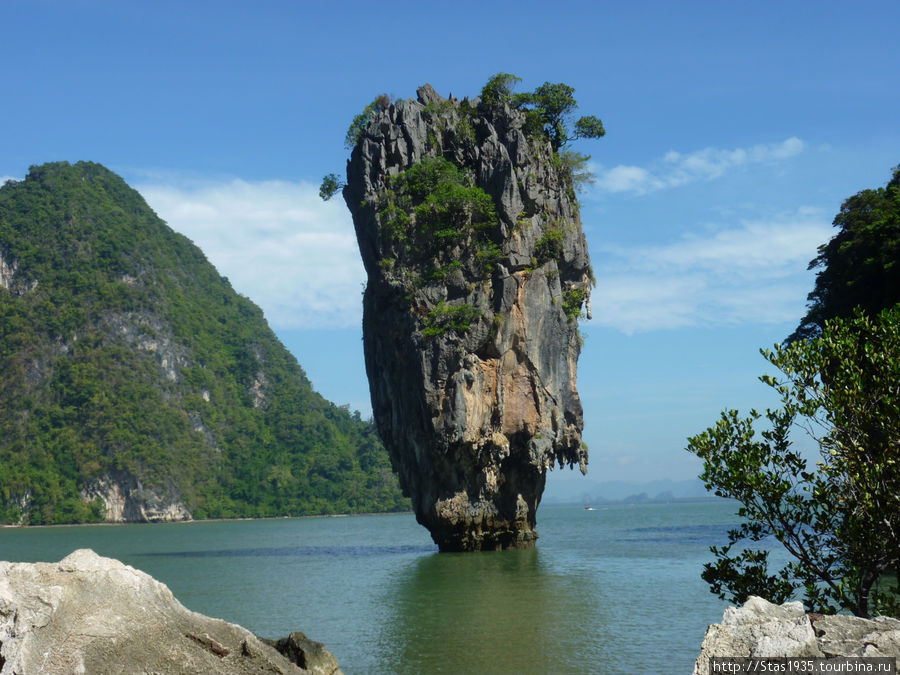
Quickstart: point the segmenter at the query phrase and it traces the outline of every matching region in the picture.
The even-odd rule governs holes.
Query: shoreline
[[[168,525],[225,522],[265,521],[278,520],[301,519],[334,518],[341,518],[361,516],[383,516],[407,514],[415,515],[413,511],[407,511],[368,512],[333,514],[292,515],[280,516],[221,518],[213,518],[165,521],[110,521],[30,525],[26,524],[0,524],[0,530],[13,529],[64,528],[69,527],[144,525]]]
[[[0,524],[0,530],[15,529],[60,528],[73,527],[102,526],[146,525],[189,524],[223,522],[238,522],[304,519],[344,518],[361,516],[370,517],[397,515],[416,515],[413,510],[401,511],[367,512],[331,514],[292,515],[278,516],[222,518],[215,518],[163,521],[110,521],[32,525],[24,524]],[[634,500],[630,499],[597,501],[586,504],[579,501],[563,502],[552,501],[541,504],[544,507],[572,506],[591,507],[593,511],[609,506],[627,506],[684,503],[700,503],[718,501],[734,501],[712,495],[704,497],[675,498],[668,500]]]

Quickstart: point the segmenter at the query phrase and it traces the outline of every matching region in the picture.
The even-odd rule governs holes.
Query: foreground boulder
[[[693,671],[695,675],[709,675],[710,667],[709,659],[713,657],[814,657],[823,658],[846,657],[900,657],[900,619],[882,617],[869,620],[853,616],[806,613],[800,601],[776,605],[752,595],[741,608],[730,607],[725,610],[722,623],[709,626]]]
[[[289,636],[276,641],[264,640],[267,644],[272,645],[292,662],[316,675],[334,675],[340,672],[337,660],[331,652],[327,649],[323,643],[311,640],[302,632],[292,632]]]
[[[583,413],[576,386],[576,365],[581,345],[577,319],[588,303],[593,277],[570,170],[544,137],[526,133],[526,112],[502,106],[490,110],[467,100],[443,99],[427,84],[418,90],[418,99],[396,101],[372,118],[360,136],[349,161],[343,197],[352,215],[368,281],[364,294],[363,339],[375,421],[405,493],[411,497],[418,521],[428,528],[441,551],[453,551],[532,547],[536,538],[535,517],[549,467],[575,464],[586,472],[587,450],[582,441]]]
[[[178,602],[167,587],[146,574],[116,560],[102,557],[88,549],[77,550],[58,563],[0,563],[0,675],[19,673],[195,673],[339,673],[336,660],[332,670],[304,670],[244,628],[188,610]]]

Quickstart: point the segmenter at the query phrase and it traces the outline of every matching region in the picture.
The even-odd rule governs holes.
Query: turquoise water
[[[87,547],[141,569],[167,584],[181,602],[191,609],[243,625],[258,634],[276,638],[298,629],[332,649],[346,673],[690,673],[707,625],[720,619],[725,604],[710,593],[699,575],[710,545],[724,542],[727,529],[736,521],[734,503],[722,502],[601,506],[590,512],[577,505],[546,505],[537,513],[540,536],[536,550],[470,554],[438,554],[426,531],[409,514],[253,521],[202,522],[159,525],[111,525],[0,530],[0,559],[20,561],[57,561],[76,548]]]

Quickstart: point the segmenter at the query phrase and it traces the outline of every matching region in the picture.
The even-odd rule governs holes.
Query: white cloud
[[[715,232],[707,236],[690,235],[679,241],[660,247],[649,247],[644,249],[645,265],[654,269],[667,268],[683,270],[701,270],[720,276],[726,275],[748,279],[782,277],[796,271],[797,262],[802,260],[801,269],[815,255],[816,247],[827,238],[830,227],[819,222],[793,220],[789,222],[744,222],[737,228]]]
[[[664,183],[653,175],[647,170],[640,167],[619,165],[611,169],[593,169],[596,176],[595,183],[600,189],[613,193],[626,192],[642,193],[666,187]]]
[[[730,170],[744,165],[770,163],[784,160],[803,152],[804,144],[798,137],[791,137],[780,143],[755,145],[749,148],[739,148],[731,150],[710,147],[686,154],[670,151],[646,168],[636,166],[620,165],[610,168],[595,165],[591,167],[595,175],[597,189],[612,193],[623,193],[642,194],[662,189],[677,187],[691,183],[712,180],[720,177]]]
[[[235,288],[261,306],[274,328],[357,327],[361,320],[361,292],[365,279],[350,216],[339,197],[323,204],[314,184],[277,181],[249,182],[239,180],[178,184],[157,179],[138,186],[152,208],[176,230],[191,238]],[[629,332],[707,325],[790,321],[801,315],[813,279],[806,266],[833,231],[820,210],[801,210],[772,220],[747,220],[659,245],[595,247],[592,253],[598,283],[592,296],[593,323]]]
[[[802,209],[791,216],[768,221],[745,221],[736,226],[702,235],[694,234],[661,246],[605,247],[594,253],[594,270],[600,270],[592,297],[593,323],[616,328],[626,333],[704,325],[786,322],[802,315],[806,296],[812,286],[812,273],[806,271],[807,264],[816,255],[817,247],[831,236],[831,228],[826,219]]]
[[[276,328],[339,327],[358,325],[361,320],[361,290],[365,277],[350,216],[339,196],[325,204],[318,195],[318,187],[311,184],[276,181],[254,182],[230,180],[173,186],[170,182],[150,182],[137,186],[148,203],[172,228],[188,237],[198,245],[222,275],[227,276],[235,289],[261,306],[269,322]]]

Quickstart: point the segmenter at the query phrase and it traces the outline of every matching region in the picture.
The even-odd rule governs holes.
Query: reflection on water
[[[377,642],[378,659],[387,671],[407,673],[442,672],[595,672],[602,659],[606,642],[602,636],[604,623],[595,579],[554,573],[539,549],[475,554],[435,554],[420,558],[397,570],[379,601],[390,607]]]

